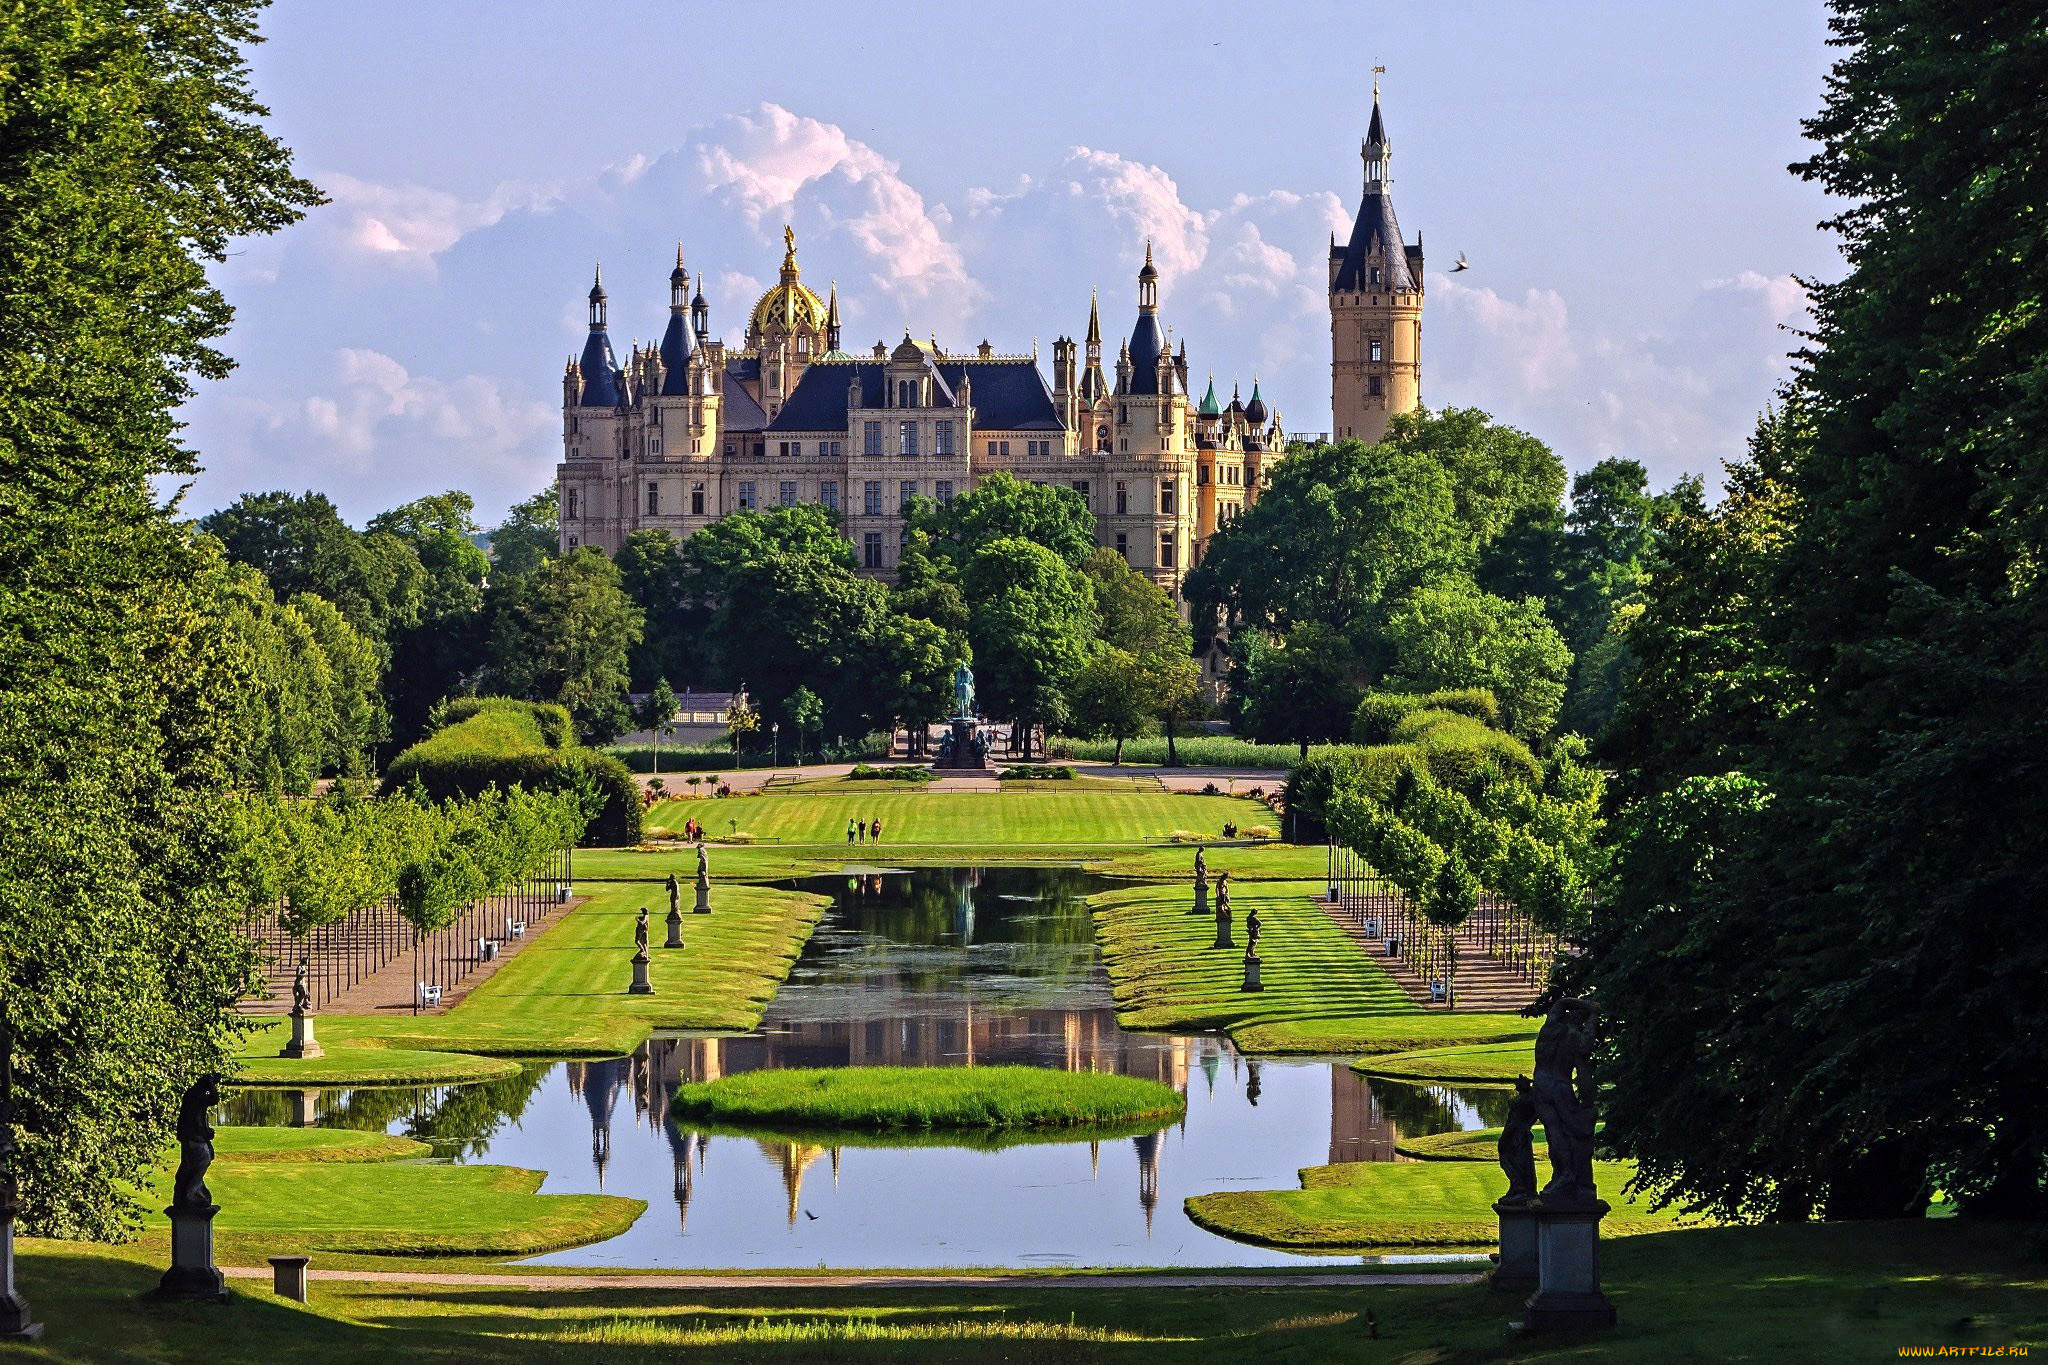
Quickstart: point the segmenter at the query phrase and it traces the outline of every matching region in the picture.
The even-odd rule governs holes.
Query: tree
[[[1311,744],[1345,738],[1362,691],[1352,679],[1349,646],[1333,629],[1314,623],[1299,626],[1286,640],[1249,650],[1239,706],[1242,723],[1262,742],[1295,742],[1304,759]]]
[[[1572,656],[1536,599],[1509,601],[1477,589],[1468,580],[1450,579],[1414,590],[1393,607],[1385,629],[1394,662],[1382,681],[1392,691],[1423,692],[1485,687],[1499,700],[1506,729],[1530,744],[1550,734],[1561,707]]]
[[[1127,650],[1103,644],[1078,668],[1067,690],[1067,709],[1071,723],[1081,734],[1115,740],[1114,762],[1121,764],[1124,742],[1140,734],[1150,717],[1149,676],[1136,657]]]
[[[1081,563],[1102,622],[1101,635],[1106,643],[1131,655],[1138,689],[1134,697],[1144,719],[1159,721],[1167,739],[1166,766],[1178,766],[1177,729],[1206,712],[1199,662],[1193,657],[1191,631],[1173,602],[1162,589],[1134,569],[1114,550],[1100,549]]]
[[[955,572],[962,571],[980,551],[999,540],[1017,538],[1039,545],[1070,564],[1077,564],[1095,548],[1095,522],[1079,492],[1062,486],[1024,482],[1005,471],[997,471],[981,479],[973,489],[942,504],[921,498],[914,503],[908,521],[912,537],[925,536],[929,555],[949,562]]]
[[[734,757],[734,769],[740,766],[742,745],[745,737],[758,731],[760,723],[759,714],[743,687],[733,693],[724,716]]]
[[[280,602],[304,591],[317,594],[335,605],[357,630],[383,645],[419,621],[427,574],[408,543],[385,530],[364,534],[349,528],[326,496],[312,491],[298,496],[276,491],[245,495],[199,522],[201,529],[221,540],[230,558],[260,570]]]
[[[475,542],[474,504],[469,494],[453,490],[417,499],[377,515],[367,524],[368,533],[391,535],[411,547],[424,575],[417,624],[398,630],[390,640],[390,663],[385,671],[384,690],[398,736],[408,742],[421,732],[433,704],[460,690],[477,668],[482,646],[481,634],[484,585],[494,566]]]
[[[970,642],[976,662],[977,688],[986,711],[1012,721],[1012,746],[1029,758],[1031,733],[1036,726],[1057,721],[1063,712],[1065,686],[1088,655],[1100,622],[1086,581],[1054,552],[1032,541],[1008,536],[988,543],[967,563],[963,584],[970,607]]]
[[[632,656],[631,670],[636,683],[649,683],[656,678],[678,678],[698,682],[707,681],[700,638],[710,609],[696,599],[692,572],[681,545],[664,529],[644,529],[630,534],[614,558],[626,592],[647,618],[642,640]]]
[[[641,632],[642,614],[625,596],[616,567],[600,552],[586,546],[566,556],[542,561],[532,575],[495,580],[486,599],[489,626],[486,670],[491,691],[528,700],[558,702],[568,708],[582,736],[599,743],[617,735],[631,721],[625,699],[628,683],[627,659]]]
[[[797,746],[797,762],[800,767],[804,760],[806,739],[819,733],[824,725],[825,712],[822,700],[807,687],[799,686],[790,696],[786,705],[786,713],[796,734]]]
[[[876,679],[862,667],[871,655],[887,602],[886,588],[840,564],[805,555],[770,551],[763,560],[732,568],[724,577],[724,591],[704,635],[726,677],[736,683],[752,680],[755,700],[764,712],[780,715],[797,686],[806,686],[821,697],[835,723],[849,727],[874,710]]]
[[[331,680],[329,743],[322,757],[322,771],[341,776],[361,776],[368,772],[368,755],[373,747],[388,737],[388,722],[379,685],[379,659],[374,644],[356,631],[333,605],[313,594],[295,595],[287,606],[305,622],[325,661]]]
[[[504,521],[490,532],[489,545],[494,572],[501,575],[526,576],[536,571],[543,562],[557,557],[560,533],[558,489],[552,484],[531,497],[511,507]]]
[[[2034,92],[2048,86],[2048,49],[2036,9],[1910,0],[1834,0],[1832,26],[1841,52],[1808,133],[1819,148],[1797,171],[1837,196],[1846,275],[1813,288],[1813,334],[1792,386],[1800,427],[1710,521],[1657,572],[1698,572],[1630,632],[1641,665],[1623,700],[1615,756],[1632,785],[1582,982],[1601,997],[1607,1141],[1636,1158],[1649,1186],[1710,1210],[1785,1218],[1913,1214],[1939,1188],[1965,1212],[2041,1217],[2048,1132],[2048,999],[2030,987],[2048,968],[2036,907],[2047,901],[2035,759],[2048,737],[2048,602],[2039,568],[2048,545],[2048,457],[2038,435],[2048,417],[2048,336],[2038,324],[2048,265],[2037,244],[2048,187]],[[1746,560],[1754,571],[1731,602],[1714,601]],[[1692,659],[1703,671],[1690,695],[1675,687]]]
[[[1216,533],[1186,583],[1185,594],[1205,619],[1219,613],[1230,631],[1261,630],[1283,638],[1303,623],[1323,625],[1344,641],[1367,676],[1380,668],[1378,631],[1389,603],[1425,581],[1470,569],[1476,553],[1472,533],[1460,518],[1449,475],[1435,457],[1394,448],[1347,443],[1302,448],[1274,467],[1269,488],[1240,517]]]
[[[652,733],[654,740],[654,754],[653,773],[659,774],[659,751],[662,738],[673,730],[679,702],[666,677],[658,678],[654,687],[643,702],[635,717],[637,722]]]
[[[1429,456],[1448,474],[1458,517],[1482,552],[1518,522],[1556,511],[1565,488],[1565,467],[1545,443],[1525,432],[1495,423],[1489,414],[1475,408],[1423,410],[1393,416],[1384,442],[1402,451]]]
[[[201,7],[142,0],[45,0],[0,19],[0,279],[0,675],[0,1028],[11,1036],[17,1069],[13,1171],[20,1179],[28,1228],[52,1236],[112,1237],[134,1225],[146,1176],[160,1163],[180,1095],[200,1074],[232,1071],[239,1029],[229,1007],[248,985],[237,817],[227,797],[237,735],[232,721],[254,666],[217,602],[221,556],[176,525],[151,491],[195,472],[175,415],[199,378],[221,378],[231,363],[216,347],[232,312],[205,274],[234,240],[278,230],[320,198],[262,126],[242,56],[258,6],[233,0]]]
[[[871,672],[877,680],[877,719],[892,718],[904,724],[910,733],[910,752],[914,757],[925,754],[929,724],[948,716],[953,699],[952,680],[956,669],[970,657],[965,634],[921,618],[891,611],[881,620]]]

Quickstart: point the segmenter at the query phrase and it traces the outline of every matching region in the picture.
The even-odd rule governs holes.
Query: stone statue
[[[1232,915],[1228,885],[1229,874],[1227,870],[1218,873],[1216,884],[1215,903],[1215,913],[1217,932],[1214,948],[1234,948],[1231,935]]]
[[[1198,883],[1206,879],[1207,873],[1205,851],[1204,847],[1198,846],[1195,856],[1194,869],[1196,879]]]
[[[1566,997],[1553,1003],[1535,1041],[1535,1072],[1532,1090],[1536,1119],[1544,1126],[1552,1174],[1540,1197],[1545,1205],[1564,1206],[1591,1204],[1597,1200],[1591,1164],[1595,1123],[1593,1107],[1594,1089],[1589,1067],[1597,1009],[1587,1000]]]
[[[669,914],[672,920],[680,915],[680,891],[679,880],[672,870],[668,875],[666,881],[666,888],[669,904]]]
[[[1497,1146],[1499,1163],[1509,1182],[1508,1190],[1499,1203],[1512,1205],[1525,1205],[1537,1198],[1537,1178],[1533,1146],[1533,1128],[1537,1119],[1537,1107],[1529,1077],[1519,1076],[1515,1078],[1516,1095],[1510,1104]]]
[[[309,963],[303,958],[296,968],[293,984],[293,1006],[292,1013],[302,1016],[311,1012],[313,1003],[309,982]]]
[[[636,919],[635,934],[636,950],[643,955],[647,952],[649,941],[649,913],[647,907],[641,906]]]
[[[1253,907],[1248,913],[1244,922],[1247,939],[1247,955],[1255,954],[1261,931],[1261,923],[1255,903]]]
[[[955,715],[959,717],[970,717],[974,715],[975,697],[974,679],[971,669],[964,662],[957,667],[954,677]]]
[[[708,855],[705,845],[700,842],[697,846],[696,852],[697,856],[697,878],[701,882],[708,877]]]
[[[174,1177],[172,1207],[176,1209],[209,1210],[214,1206],[203,1178],[214,1157],[213,1139],[215,1134],[209,1122],[211,1110],[220,1103],[219,1076],[206,1073],[196,1079],[183,1095],[176,1124],[176,1136],[179,1142],[180,1158]]]

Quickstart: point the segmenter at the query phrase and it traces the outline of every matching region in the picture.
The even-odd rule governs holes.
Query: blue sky
[[[1611,454],[1644,459],[1660,483],[1731,457],[1773,389],[1801,315],[1796,277],[1837,272],[1823,197],[1788,174],[1829,59],[1818,0],[1696,0],[1662,3],[899,5],[875,12],[767,2],[744,6],[289,0],[270,12],[253,70],[276,129],[334,201],[283,235],[245,244],[218,274],[240,314],[227,345],[242,367],[189,406],[190,438],[208,467],[186,500],[195,512],[271,486],[327,490],[354,520],[428,491],[469,488],[487,519],[549,480],[558,448],[560,366],[578,346],[592,260],[603,259],[616,347],[659,333],[676,239],[707,282],[714,328],[737,341],[754,296],[775,276],[782,224],[794,223],[807,281],[840,283],[849,350],[909,329],[961,348],[987,338],[1009,351],[1083,329],[1090,287],[1101,288],[1106,332],[1129,331],[1142,241],[1156,240],[1165,320],[1222,388],[1255,375],[1297,432],[1329,423],[1323,253],[1356,205],[1371,66],[1381,63],[1400,221],[1429,251],[1423,394],[1430,405],[1478,405],[1547,439],[1574,469]],[[1444,275],[1460,250],[1474,268]]]

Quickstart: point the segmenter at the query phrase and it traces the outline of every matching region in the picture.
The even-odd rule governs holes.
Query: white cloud
[[[516,208],[544,208],[556,202],[560,191],[546,187],[506,183],[481,200],[467,200],[452,194],[423,187],[382,185],[331,170],[315,177],[332,202],[309,215],[309,231],[330,253],[385,261],[403,267],[431,273],[436,257],[472,231],[497,223]]]

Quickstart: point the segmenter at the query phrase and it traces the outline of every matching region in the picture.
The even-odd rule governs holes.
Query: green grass
[[[1610,1240],[1601,1250],[1603,1278],[1621,1313],[1617,1329],[1573,1338],[1516,1340],[1502,1333],[1514,1307],[1480,1285],[1353,1287],[1280,1284],[1253,1289],[1041,1285],[995,1289],[967,1280],[935,1288],[619,1289],[544,1292],[486,1284],[314,1282],[310,1307],[275,1299],[266,1282],[237,1281],[231,1307],[166,1305],[141,1298],[161,1272],[161,1248],[23,1242],[23,1291],[49,1333],[36,1348],[0,1346],[0,1360],[241,1365],[288,1360],[310,1365],[389,1358],[443,1365],[489,1360],[514,1362],[843,1361],[939,1362],[970,1358],[1052,1365],[1168,1361],[1184,1365],[1260,1360],[1286,1365],[1572,1361],[1573,1365],[1696,1365],[1734,1360],[1892,1361],[1901,1345],[1988,1346],[2048,1343],[2048,1277],[2025,1228],[1946,1220],[1691,1230]],[[1360,1319],[1372,1310],[1381,1339],[1369,1339]]]
[[[1510,1084],[1518,1076],[1532,1075],[1534,1067],[1532,1044],[1520,1041],[1481,1043],[1426,1048],[1373,1056],[1353,1064],[1355,1069],[1368,1076],[1408,1081],[1433,1081],[1462,1084],[1499,1086]]]
[[[477,1054],[476,1058],[617,1056],[629,1052],[657,1028],[741,1033],[755,1025],[827,904],[825,898],[781,888],[723,883],[714,887],[712,915],[685,914],[683,950],[650,949],[653,995],[629,996],[635,913],[642,904],[651,907],[653,944],[663,941],[666,900],[661,886],[587,886],[591,900],[555,920],[444,1015],[322,1015],[317,1030],[329,1057],[301,1063],[277,1058],[275,1033],[266,1034],[244,1053],[262,1084],[291,1086],[324,1083],[401,1084],[389,1062],[393,1055],[416,1054],[405,1066],[439,1065],[451,1054]]]
[[[1296,1250],[1323,1251],[1493,1245],[1498,1239],[1498,1221],[1491,1204],[1506,1191],[1506,1182],[1496,1165],[1475,1161],[1358,1162],[1307,1168],[1301,1172],[1302,1189],[1230,1191],[1195,1196],[1185,1201],[1190,1218],[1204,1228],[1241,1241]],[[1617,1236],[1668,1230],[1681,1225],[1678,1215],[1622,1202],[1616,1195],[1635,1171],[1631,1162],[1595,1162],[1595,1180],[1615,1208],[1602,1222],[1602,1235]]]
[[[670,1104],[676,1115],[733,1124],[896,1130],[1055,1128],[1069,1130],[1146,1120],[1171,1121],[1185,1111],[1184,1099],[1169,1087],[1140,1078],[1089,1072],[1067,1072],[1027,1066],[983,1067],[860,1067],[755,1071],[679,1087]]]
[[[1359,1053],[1467,1037],[1533,1037],[1534,1022],[1513,1015],[1458,1015],[1424,1011],[1314,902],[1320,883],[1266,881],[1233,884],[1236,950],[1214,950],[1214,916],[1191,916],[1191,885],[1148,886],[1105,892],[1093,898],[1098,935],[1112,984],[1119,1020],[1126,1028],[1157,1031],[1219,1030],[1248,1052]],[[1261,918],[1262,993],[1243,993],[1243,917],[1256,905]]]
[[[427,1144],[413,1139],[345,1129],[248,1127],[227,1126],[216,1129],[214,1144],[218,1164],[260,1163],[284,1161],[308,1163],[363,1163],[428,1157],[433,1149]]]
[[[1478,1129],[1406,1136],[1397,1141],[1396,1150],[1399,1154],[1420,1160],[1497,1162],[1497,1146],[1502,1130],[1496,1127]],[[1547,1143],[1539,1126],[1534,1131],[1534,1146],[1539,1156],[1547,1151]]]
[[[1242,826],[1275,823],[1270,810],[1248,799],[1134,790],[1072,789],[1072,784],[1014,784],[997,791],[899,791],[887,784],[847,783],[839,788],[656,803],[647,814],[646,823],[678,830],[690,816],[699,819],[714,839],[733,828],[786,844],[829,844],[861,857],[884,856],[894,845],[945,844],[981,849],[991,845],[1042,845],[1158,841],[1179,828],[1218,836],[1226,821]],[[884,835],[881,845],[849,845],[844,837],[848,820],[883,821]]]
[[[323,1056],[308,1061],[278,1057],[277,1050],[290,1035],[287,1022],[269,1022],[245,1041],[234,1084],[248,1086],[279,1086],[295,1088],[333,1084],[395,1086],[439,1085],[498,1079],[517,1073],[518,1064],[502,1058],[380,1045],[374,1038],[337,1046],[324,1041],[331,1032],[347,1038],[359,1027],[353,1016],[322,1016],[316,1027],[316,1036],[322,1037]]]

